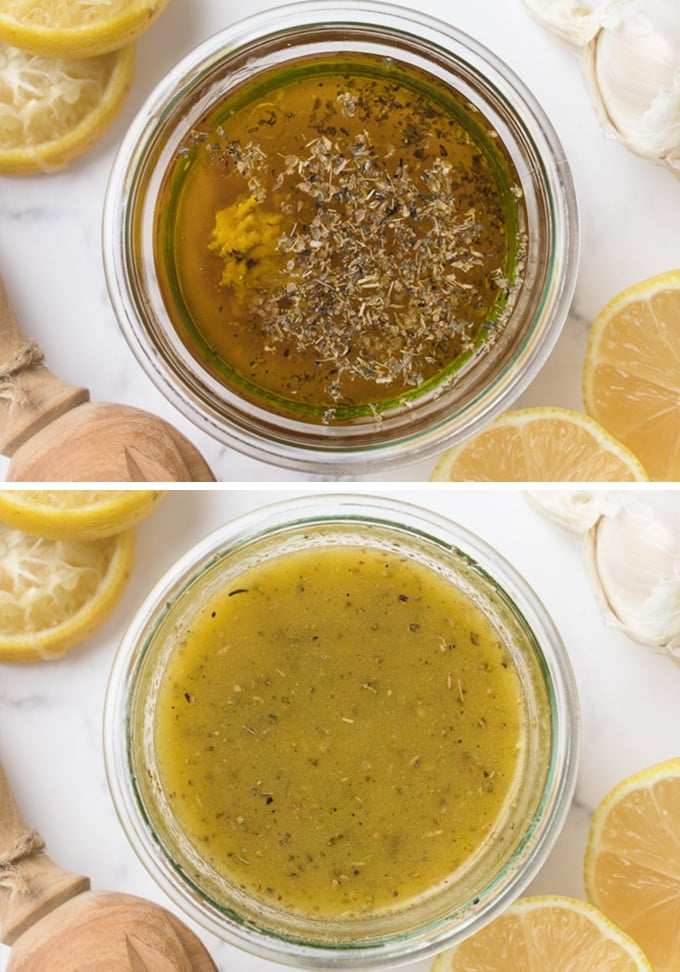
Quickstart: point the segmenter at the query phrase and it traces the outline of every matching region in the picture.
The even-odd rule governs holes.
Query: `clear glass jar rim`
[[[192,547],[158,580],[126,631],[113,662],[104,707],[104,751],[107,776],[116,811],[134,851],[156,881],[183,911],[212,933],[263,958],[312,969],[339,968],[383,968],[432,955],[453,943],[455,935],[470,934],[497,914],[521,892],[539,868],[562,827],[573,795],[577,770],[580,721],[577,692],[573,673],[561,638],[541,601],[515,568],[491,546],[464,527],[443,516],[407,502],[370,495],[326,493],[273,503],[232,519]],[[508,597],[535,636],[543,658],[547,689],[553,712],[553,747],[540,818],[528,839],[521,868],[516,868],[495,896],[492,892],[483,912],[466,923],[411,931],[388,939],[381,948],[374,945],[335,948],[302,944],[222,920],[199,904],[153,848],[143,807],[137,802],[128,771],[126,716],[132,682],[151,626],[198,575],[217,559],[227,556],[250,541],[302,525],[339,523],[378,523],[401,534],[421,538],[468,557]]]

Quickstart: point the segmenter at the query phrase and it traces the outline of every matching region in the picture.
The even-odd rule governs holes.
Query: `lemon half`
[[[657,972],[680,972],[680,759],[673,759],[634,774],[612,789],[597,808],[590,827],[585,862],[585,883],[588,898],[641,945]]]
[[[618,972],[655,972],[638,945],[596,909],[587,903],[564,896],[537,896],[520,899],[483,929],[458,945],[436,957],[431,972],[547,972],[601,972],[614,969]]]
[[[135,45],[129,45],[113,53],[86,60],[41,57],[0,43],[0,174],[26,174],[59,170],[92,147],[104,134],[122,110],[133,80],[135,60]]]
[[[110,537],[133,527],[153,511],[166,494],[161,490],[61,490],[38,489],[34,490],[0,490],[0,521],[19,530],[45,538],[86,541]]]
[[[476,435],[446,452],[438,462],[431,476],[431,481],[546,482],[595,482],[646,481],[648,477],[640,462],[629,450],[592,419],[578,412],[562,408],[539,407],[504,413]]]
[[[129,44],[150,27],[166,7],[169,0],[3,0],[0,12],[0,41],[35,54],[64,58],[86,58],[111,52]]]
[[[586,411],[638,456],[651,478],[658,481],[680,481],[680,269],[653,277],[626,289],[607,305],[594,321],[589,336],[583,372],[583,398]]]
[[[58,657],[88,638],[108,617],[122,596],[130,576],[134,555],[135,534],[132,529],[113,537],[89,542],[43,539],[0,524],[0,661],[24,662]]]

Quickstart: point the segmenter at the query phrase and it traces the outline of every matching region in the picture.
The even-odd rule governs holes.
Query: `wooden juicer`
[[[217,968],[199,938],[173,914],[159,905],[130,894],[90,890],[89,878],[64,871],[45,854],[43,842],[36,830],[29,828],[20,814],[3,769],[0,764],[0,941],[12,947],[6,972],[217,972]]]
[[[129,406],[90,402],[88,389],[69,385],[53,375],[44,364],[42,351],[36,343],[27,339],[16,319],[3,284],[0,279],[0,454],[11,457],[7,482],[210,482],[216,479],[198,450],[174,427],[155,415]]]

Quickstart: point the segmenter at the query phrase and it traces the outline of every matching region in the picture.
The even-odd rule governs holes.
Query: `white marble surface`
[[[96,148],[61,174],[22,178],[0,177],[0,270],[25,330],[43,346],[51,369],[66,381],[90,387],[93,400],[122,402],[155,412],[183,429],[203,452],[221,481],[303,481],[310,478],[241,456],[201,433],[166,401],[136,363],[118,329],[107,295],[100,258],[100,218],[105,186],[114,152],[133,116],[156,82],[178,59],[205,38],[244,15],[272,5],[270,0],[253,0],[245,7],[229,0],[173,0],[160,19],[139,44],[139,63],[134,87],[121,117]],[[677,231],[677,213],[680,207],[680,182],[668,172],[634,156],[617,143],[605,139],[590,104],[575,56],[530,19],[521,0],[419,0],[418,9],[452,23],[481,41],[507,62],[538,96],[557,130],[572,166],[582,221],[582,258],[573,309],[560,340],[547,365],[519,400],[517,406],[558,405],[581,408],[580,374],[588,327],[596,313],[623,287],[680,264],[680,236]],[[404,466],[378,478],[397,481],[428,479],[434,460]],[[0,476],[7,468],[1,460]]]
[[[129,588],[114,614],[89,641],[61,660],[25,665],[0,664],[0,756],[26,820],[43,834],[51,858],[69,870],[90,875],[94,888],[127,891],[170,905],[136,859],[116,818],[106,784],[101,745],[102,705],[109,668],[121,633],[147,591],[178,555],[224,521],[244,511],[299,492],[337,487],[287,486],[264,490],[174,491],[139,529],[138,555]],[[606,626],[593,597],[579,541],[538,513],[521,492],[490,490],[447,491],[388,485],[383,487],[345,486],[341,488],[394,494],[445,513],[479,534],[518,568],[550,611],[571,656],[581,700],[583,733],[580,769],[575,796],[565,828],[529,892],[583,895],[581,869],[590,814],[603,795],[625,775],[680,753],[680,724],[677,717],[680,671],[669,659],[656,655]],[[273,972],[279,966],[248,956],[200,932],[221,972]],[[0,971],[5,969],[9,950],[0,945]],[[424,960],[411,966],[413,972],[425,972],[430,963]]]

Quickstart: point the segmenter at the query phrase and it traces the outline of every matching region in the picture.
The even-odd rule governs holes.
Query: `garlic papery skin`
[[[605,131],[617,138],[634,153],[667,165],[676,172],[680,172],[680,0],[619,0],[608,5],[600,14],[601,25],[584,47],[583,68],[595,107]]]
[[[606,5],[603,0],[598,5],[597,0],[524,0],[525,5],[538,22],[572,47],[582,49],[595,33],[599,26],[599,20],[596,16],[597,9]]]
[[[629,494],[622,490],[566,490],[561,488],[553,490],[532,490],[525,494],[530,503],[549,519],[574,534],[583,535],[604,515],[614,515],[627,500]]]
[[[608,623],[623,630],[633,640],[668,654],[680,663],[680,493],[648,493],[622,505],[614,515],[602,515],[586,535],[586,556],[597,599]]]

